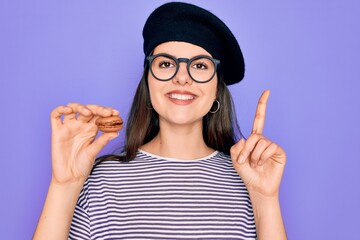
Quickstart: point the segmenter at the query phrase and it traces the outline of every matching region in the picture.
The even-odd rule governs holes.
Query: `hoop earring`
[[[212,109],[213,109],[214,103],[213,105],[210,110],[210,111],[209,112],[213,114],[218,112],[220,108],[220,106],[221,106],[219,101],[216,99],[215,98],[214,104],[216,101],[217,105],[217,108],[214,110],[211,110]]]

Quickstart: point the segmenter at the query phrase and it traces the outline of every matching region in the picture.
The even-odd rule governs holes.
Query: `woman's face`
[[[174,77],[168,81],[160,81],[154,78],[150,71],[148,74],[148,79],[151,103],[153,107],[159,115],[160,121],[165,121],[172,124],[185,124],[202,123],[202,118],[208,113],[216,98],[217,82],[217,75],[214,76],[211,81],[204,83],[199,83],[192,80],[188,73],[186,63],[181,62],[178,71]],[[176,58],[186,58],[190,59],[196,56],[201,55],[211,56],[206,50],[196,45],[184,42],[174,42],[176,41],[159,44],[154,50],[153,55],[164,53],[172,56]]]

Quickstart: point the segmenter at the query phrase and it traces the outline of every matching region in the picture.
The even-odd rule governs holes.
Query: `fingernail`
[[[92,112],[90,110],[84,107],[83,110],[86,114],[90,114]]]
[[[244,160],[244,157],[241,153],[238,159],[238,163],[240,164],[243,164]]]

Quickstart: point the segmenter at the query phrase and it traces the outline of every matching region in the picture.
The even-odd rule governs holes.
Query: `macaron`
[[[121,117],[117,116],[112,116],[108,117],[98,118],[95,122],[95,123],[98,127],[99,130],[103,132],[113,132],[120,131],[123,127],[123,121]]]

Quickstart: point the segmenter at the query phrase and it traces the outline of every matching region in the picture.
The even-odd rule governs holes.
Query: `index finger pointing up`
[[[260,97],[258,103],[257,107],[254,121],[252,131],[252,133],[261,134],[263,134],[262,133],[264,126],[266,111],[266,107],[268,99],[270,92],[269,90],[265,90]]]

